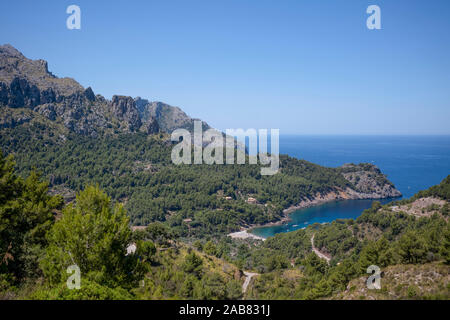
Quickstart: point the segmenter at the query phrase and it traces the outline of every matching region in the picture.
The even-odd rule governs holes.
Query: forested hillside
[[[449,202],[438,196],[448,191],[450,178],[446,178],[440,185],[423,192],[445,202],[441,205],[430,208],[432,215],[419,217],[404,211],[397,211],[398,203],[391,203],[384,206],[376,203],[355,220],[338,220],[330,224],[314,225],[302,230],[278,235],[263,242],[258,240],[234,240],[225,236],[185,242],[178,238],[177,229],[158,222],[133,232],[123,206],[119,203],[113,203],[106,193],[93,185],[78,193],[74,203],[65,206],[61,197],[48,195],[48,186],[33,170],[25,180],[15,175],[13,158],[0,156],[0,296],[5,299],[27,298],[36,299],[236,299],[308,299],[333,298],[362,299],[366,298],[429,299],[449,299],[450,228],[448,224]],[[383,270],[381,291],[368,290],[360,284],[367,277],[366,268],[371,265],[377,265]],[[65,269],[74,264],[80,268],[82,282],[81,289],[68,289],[66,282],[69,276]],[[257,272],[247,291],[243,292],[244,277],[242,269]],[[314,234],[314,246],[331,257],[329,263],[312,251],[312,238]],[[415,276],[418,280],[413,283],[407,281]],[[129,252],[131,244],[135,249]]]
[[[14,155],[18,172],[25,178],[34,168],[49,181],[52,194],[62,195],[66,203],[72,201],[76,193],[91,184],[97,184],[109,194],[114,201],[124,202],[132,225],[146,225],[155,221],[166,222],[180,237],[191,236],[200,237],[231,232],[243,227],[277,221],[285,217],[285,209],[319,197],[327,197],[331,199],[397,197],[400,193],[375,166],[367,164],[361,165],[347,165],[341,168],[327,168],[286,156],[280,158],[280,172],[273,176],[261,176],[259,165],[214,165],[176,166],[171,163],[170,155],[173,145],[169,133],[176,128],[192,129],[194,120],[179,109],[160,102],[151,102],[145,99],[122,96],[114,96],[109,100],[69,78],[58,78],[50,72],[46,60],[29,60],[10,45],[0,46],[0,148],[5,155]],[[203,129],[210,127],[203,121]],[[256,199],[250,203],[249,198]]]
[[[423,197],[433,196],[435,200],[443,201],[428,208],[432,214],[425,216],[417,216],[408,211],[398,210],[398,202],[382,206],[376,201],[372,208],[364,211],[362,215],[355,220],[339,220],[323,225],[316,224],[305,229],[278,235],[267,240],[262,246],[270,250],[274,247],[281,262],[277,267],[257,278],[247,297],[259,299],[315,299],[319,298],[372,299],[450,299],[450,249],[449,202],[446,196],[450,186],[450,175],[439,185],[418,193],[410,200],[406,200],[400,203],[410,203]],[[382,270],[381,290],[368,290],[365,284],[368,275],[365,270],[371,265],[376,265]],[[329,264],[310,251],[311,245],[309,239],[314,235],[314,246],[331,257]],[[259,262],[252,267],[261,270],[267,269],[269,265]],[[301,270],[301,276],[293,277],[291,270]],[[259,256],[258,250],[251,250],[254,255]],[[354,278],[360,279],[351,282]]]
[[[280,172],[273,176],[261,176],[259,165],[185,165],[175,166],[170,161],[171,141],[166,134],[147,135],[143,133],[123,134],[93,138],[77,135],[68,135],[63,142],[58,142],[46,137],[48,127],[40,127],[37,122],[17,127],[1,129],[0,143],[6,154],[14,154],[20,174],[27,175],[34,167],[49,180],[52,192],[63,195],[67,201],[71,201],[76,191],[82,190],[85,185],[98,183],[115,200],[124,202],[131,219],[131,223],[137,225],[147,225],[154,221],[165,221],[179,232],[179,236],[185,236],[191,231],[200,236],[207,234],[233,232],[240,227],[277,221],[284,217],[283,210],[306,199],[312,199],[317,195],[333,192],[338,194],[345,190],[353,190],[351,196],[367,196],[354,190],[359,190],[341,174],[340,169],[327,168],[286,156],[280,156]],[[371,197],[381,197],[388,196],[373,189]],[[388,181],[382,180],[382,184],[395,191]],[[381,173],[375,171],[373,176],[385,179]],[[257,203],[246,203],[249,197],[256,199]],[[189,218],[193,221],[188,226],[182,221]]]
[[[0,154],[0,299],[161,299],[165,298],[226,299],[236,299],[242,296],[241,286],[242,274],[236,267],[224,261],[200,252],[188,245],[178,242],[168,228],[161,224],[151,225],[147,230],[133,233],[122,205],[112,203],[109,197],[97,187],[88,187],[77,195],[75,203],[64,206],[61,196],[48,196],[48,183],[42,181],[34,171],[24,180],[14,173],[14,163],[11,157],[5,158]],[[65,270],[72,265],[78,265],[82,281],[80,289],[70,290],[66,283],[69,276]],[[133,243],[136,251],[127,254],[127,250]]]

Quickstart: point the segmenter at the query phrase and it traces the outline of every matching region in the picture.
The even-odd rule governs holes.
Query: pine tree
[[[97,187],[90,186],[76,196],[76,204],[67,206],[63,211],[62,219],[55,223],[48,236],[49,244],[46,257],[42,262],[42,268],[51,283],[58,283],[67,279],[66,268],[72,265],[76,265],[80,268],[82,279],[85,277],[102,285],[113,287],[120,285],[131,286],[136,283],[142,271],[139,267],[138,256],[133,254],[126,256],[126,249],[131,241],[131,231],[129,227],[129,220],[121,204],[112,205],[109,197]]]

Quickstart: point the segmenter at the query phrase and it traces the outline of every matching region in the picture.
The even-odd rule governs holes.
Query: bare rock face
[[[48,71],[48,66],[46,61],[42,60],[32,60],[25,57],[16,49],[7,43],[6,45],[0,45],[0,81],[3,82],[9,86],[16,78],[28,80],[29,86],[36,86],[41,91],[42,91],[52,88],[56,94],[66,96],[68,96],[76,92],[85,90],[80,84],[71,78],[58,78]]]
[[[48,69],[48,63],[44,60],[30,60],[9,44],[0,46],[0,107],[5,107],[2,118],[4,126],[13,127],[30,121],[22,119],[15,119],[18,115],[21,108],[32,110],[31,115],[35,112],[77,134],[95,136],[103,132],[115,133],[140,131],[149,134],[154,134],[160,132],[170,132],[178,128],[193,129],[194,120],[185,114],[180,108],[171,106],[160,102],[150,102],[144,99],[115,95],[110,101],[99,95],[96,96],[91,87],[85,88],[73,79],[56,77]],[[204,130],[210,127],[203,122]]]
[[[40,102],[43,104],[56,102],[56,95],[55,91],[51,88],[47,88],[49,89],[42,90],[40,94]]]
[[[133,98],[125,96],[120,96],[114,95],[111,102],[111,108],[114,116],[118,119],[128,124],[128,129],[131,131],[137,131],[141,127],[142,123],[137,109],[136,104]]]
[[[154,118],[149,118],[144,124],[143,126],[144,130],[147,134],[154,134],[159,132],[160,130],[159,125],[156,119]]]
[[[134,99],[140,115],[144,122],[153,117],[158,122],[160,131],[170,133],[176,129],[182,128],[192,132],[194,125],[194,121],[199,119],[194,119],[190,117],[178,107],[171,106],[162,102],[155,101],[153,102],[138,97]],[[202,121],[203,131],[211,128],[207,123]]]
[[[5,105],[5,107],[8,103],[8,96],[9,92],[8,87],[5,83],[1,82],[0,83],[0,105]]]
[[[55,106],[52,104],[43,104],[35,108],[35,111],[46,117],[48,119],[52,121],[56,120],[57,115],[56,112]]]
[[[88,87],[84,92],[84,96],[90,101],[92,102],[96,100],[96,98],[94,93],[91,87]]]
[[[13,108],[17,108],[24,107],[32,108],[40,104],[40,92],[36,85],[30,84],[27,79],[19,77],[15,77],[9,84],[5,83],[0,83],[0,100],[2,104],[7,105]]]
[[[358,198],[394,198],[402,195],[400,191],[394,187],[394,186],[386,177],[376,165],[365,163],[356,165],[354,164],[346,164],[339,168],[344,178],[350,182],[353,186],[350,193],[354,193],[358,195]]]

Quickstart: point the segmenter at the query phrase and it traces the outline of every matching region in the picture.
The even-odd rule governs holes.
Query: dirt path
[[[327,262],[328,264],[331,259],[331,257],[330,256],[323,253],[318,250],[314,245],[314,238],[315,234],[313,234],[311,238],[311,243],[313,252],[320,258],[325,259]]]
[[[246,278],[243,284],[242,289],[242,290],[244,294],[247,290],[248,285],[249,285],[252,278],[253,277],[259,275],[258,273],[253,273],[245,271],[243,271],[243,272],[246,277]]]

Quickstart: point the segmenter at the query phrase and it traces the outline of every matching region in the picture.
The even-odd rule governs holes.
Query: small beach
[[[244,231],[234,232],[227,235],[234,239],[250,239],[248,238],[265,241],[266,239],[264,238],[248,232],[248,230],[242,230]]]

